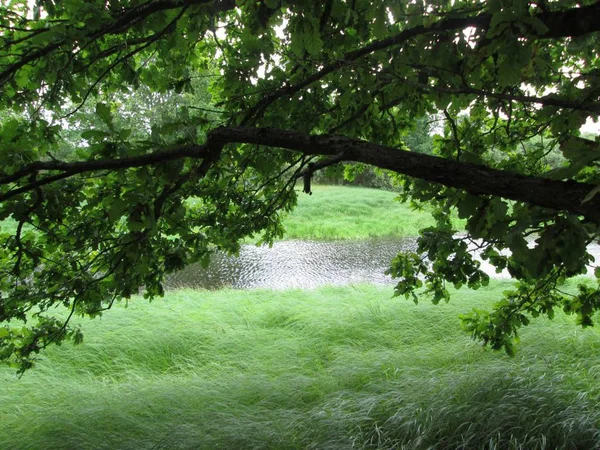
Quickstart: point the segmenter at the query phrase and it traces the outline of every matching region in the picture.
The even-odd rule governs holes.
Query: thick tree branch
[[[87,172],[103,170],[115,170],[146,166],[168,161],[184,158],[205,158],[213,148],[210,141],[203,145],[197,145],[183,146],[176,149],[127,158],[104,160],[95,160],[75,162],[64,162],[55,160],[42,162],[37,162],[27,165],[17,172],[13,174],[0,177],[0,185],[3,185],[15,182],[24,177],[44,171],[58,171],[71,174],[72,175]]]
[[[598,21],[600,14],[600,2],[596,1],[595,4],[590,5],[579,8],[574,8],[564,11],[545,12],[537,17],[550,29],[541,37],[546,38],[552,38],[573,37],[580,36],[594,32],[598,32],[600,28]]]
[[[550,94],[542,97],[538,97],[516,94],[512,94],[500,92],[496,92],[473,88],[469,86],[456,89],[451,89],[435,86],[423,86],[424,90],[434,91],[458,95],[463,94],[474,94],[480,96],[484,96],[501,100],[514,101],[525,103],[536,103],[545,106],[550,106],[585,111],[596,114],[600,114],[600,102],[594,102],[584,103],[561,98]],[[583,92],[580,98],[585,99]]]
[[[309,155],[326,155],[335,156],[343,153],[345,160],[365,163],[402,174],[451,187],[462,189],[474,195],[492,195],[552,209],[569,211],[600,224],[600,196],[596,196],[584,203],[586,196],[597,186],[589,184],[570,181],[566,182],[531,176],[495,169],[489,167],[420,154],[340,136],[330,135],[313,136],[289,130],[243,127],[218,128],[210,135],[220,141],[232,143],[250,143],[296,150]]]
[[[575,99],[567,98],[554,94],[550,94],[543,96],[524,95],[520,90],[514,93],[506,92],[497,92],[490,90],[479,89],[471,86],[464,80],[459,87],[448,87],[439,83],[435,85],[413,82],[405,78],[392,74],[402,83],[413,86],[423,92],[436,92],[454,95],[473,94],[482,97],[486,97],[513,102],[514,101],[527,104],[538,104],[544,106],[550,106],[569,109],[585,111],[594,114],[600,114],[600,102],[596,101],[599,98],[597,89],[593,90],[588,88],[582,89],[580,95]],[[410,64],[409,66],[414,68],[421,74],[443,79],[439,72],[450,72],[434,67],[429,67],[417,64]],[[455,76],[462,76],[459,72],[452,71],[451,74]]]
[[[216,161],[224,145],[247,143],[288,149],[308,155],[332,156],[335,162],[342,160],[360,162],[450,187],[462,189],[474,195],[490,195],[514,200],[552,209],[568,211],[583,216],[600,225],[600,194],[584,202],[585,197],[597,186],[573,181],[565,182],[510,172],[458,161],[411,152],[336,135],[309,135],[295,131],[269,128],[239,127],[221,127],[212,131],[205,145],[192,145],[169,151],[123,159],[90,161],[66,163],[51,161],[31,164],[12,176],[4,177],[1,181],[5,184],[10,180],[15,181],[25,176],[42,171],[60,171],[57,177],[64,178],[81,173],[100,170],[114,170],[151,165],[182,158],[207,158]],[[24,192],[24,187],[1,195],[0,202]],[[30,190],[38,186],[28,185]]]

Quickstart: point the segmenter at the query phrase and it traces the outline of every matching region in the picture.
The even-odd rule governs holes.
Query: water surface
[[[216,289],[226,287],[239,289],[246,288],[260,288],[283,289],[294,288],[309,289],[324,285],[340,285],[358,283],[392,284],[393,280],[384,273],[391,261],[399,252],[417,249],[414,237],[404,239],[375,239],[360,241],[311,241],[293,240],[277,242],[270,248],[266,246],[243,245],[238,258],[218,254],[214,256],[208,269],[204,269],[197,263],[169,277],[168,288],[184,287]]]
[[[313,241],[293,240],[277,242],[271,247],[248,245],[243,245],[238,258],[220,254],[214,255],[208,268],[204,269],[198,264],[192,265],[181,271],[170,276],[167,283],[167,289],[189,288],[218,289],[228,287],[237,289],[252,288],[287,289],[293,288],[310,289],[325,285],[343,285],[357,283],[394,284],[394,280],[385,273],[391,261],[400,251],[416,250],[416,238],[395,238],[391,239],[379,239],[339,241]],[[496,273],[495,268],[485,261],[480,260],[482,269],[492,278],[510,278],[508,272]],[[596,261],[600,261],[600,246],[592,243],[587,250],[595,257]],[[589,272],[593,272],[593,267],[589,267]]]

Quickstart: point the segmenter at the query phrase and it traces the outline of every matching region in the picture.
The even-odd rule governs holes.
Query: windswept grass
[[[313,195],[299,194],[297,207],[284,221],[286,239],[364,239],[372,237],[392,237],[417,236],[419,230],[434,223],[429,213],[412,209],[409,205],[395,200],[396,193],[374,189],[344,186],[313,186]]]
[[[484,307],[506,287],[505,282],[497,282],[477,292],[463,291],[448,304],[435,307],[426,301],[416,306],[403,299],[392,299],[390,287],[360,286],[289,292],[261,291],[175,292],[148,307],[142,299],[134,299],[128,308],[117,307],[102,319],[83,323],[87,341],[80,347],[65,346],[49,350],[38,367],[18,380],[8,368],[0,371],[0,449],[241,449],[254,448],[289,449],[321,448],[490,449],[591,449],[600,447],[600,331],[576,329],[572,318],[560,315],[552,321],[538,320],[523,332],[521,349],[515,358],[484,350],[460,331],[456,314],[476,306]]]

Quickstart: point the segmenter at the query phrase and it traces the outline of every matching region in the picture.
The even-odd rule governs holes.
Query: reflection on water
[[[384,274],[391,261],[400,251],[416,250],[416,238],[404,239],[375,239],[360,241],[332,241],[326,242],[293,240],[274,243],[272,248],[265,246],[243,245],[238,258],[218,254],[214,255],[208,268],[204,269],[198,264],[192,265],[181,271],[169,276],[166,287],[172,289],[187,287],[192,288],[217,289],[227,287],[239,289],[250,288],[286,289],[293,288],[309,289],[324,285],[341,285],[355,283],[394,284],[394,279]],[[510,278],[507,271],[497,274],[492,266],[485,261],[481,261],[481,268],[493,278]],[[587,250],[595,257],[596,261],[600,261],[600,247],[596,244],[591,244]],[[594,270],[590,266],[589,273]]]
[[[238,258],[231,257],[221,254],[213,256],[210,266],[206,270],[196,263],[169,277],[167,288],[197,288],[216,289],[224,287],[240,288],[267,288],[276,289],[299,288],[314,288],[326,284],[337,285],[364,282],[380,284],[392,284],[393,280],[383,272],[389,267],[391,259],[401,251],[413,250],[417,247],[414,239],[398,239],[388,240],[379,239],[360,241],[332,241],[326,242],[293,240],[274,243],[273,247],[264,246],[244,245]]]

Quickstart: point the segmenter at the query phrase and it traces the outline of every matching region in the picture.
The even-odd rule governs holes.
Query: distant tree
[[[433,138],[436,131],[435,124],[441,122],[441,119],[436,115],[431,116],[423,116],[415,120],[414,129],[403,138],[406,147],[412,151],[430,155],[433,155]]]
[[[295,181],[343,161],[366,164],[397,173],[405,199],[432,205],[437,225],[422,231],[417,253],[401,254],[392,262],[391,273],[399,279],[395,294],[415,297],[421,285],[435,302],[449,299],[447,284],[476,288],[489,282],[469,250],[471,240],[498,270],[506,268],[518,282],[489,312],[476,311],[462,319],[466,329],[486,344],[512,352],[518,329],[540,314],[551,316],[557,307],[577,315],[582,326],[590,326],[600,305],[599,287],[581,286],[573,296],[558,289],[564,280],[584,272],[592,260],[586,246],[597,237],[600,220],[599,172],[600,142],[580,136],[580,126],[600,113],[599,2],[595,0],[412,0],[324,0],[10,0],[0,5],[0,220],[11,217],[19,223],[15,233],[0,235],[0,357],[24,371],[42,348],[70,337],[79,342],[82,334],[69,323],[72,315],[97,316],[118,300],[143,291],[148,298],[162,295],[164,275],[196,261],[205,261],[215,249],[237,252],[241,238],[259,233],[266,243],[282,235],[280,216],[296,204]],[[443,118],[443,129],[432,143],[432,156],[411,150],[406,137],[422,119],[437,114]],[[562,151],[566,163],[553,168],[539,144]],[[456,236],[449,219],[453,209],[466,221],[467,236]],[[195,105],[185,99],[191,93],[210,101]],[[207,78],[206,86],[193,85],[198,73]],[[137,116],[127,105],[139,105]]]

